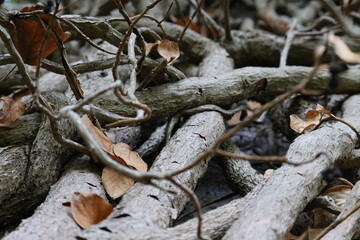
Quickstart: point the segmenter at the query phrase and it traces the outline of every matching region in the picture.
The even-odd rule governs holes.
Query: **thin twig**
[[[215,141],[215,143],[206,151],[200,154],[198,158],[191,163],[171,173],[168,173],[168,176],[173,176],[179,174],[188,170],[195,166],[202,161],[212,156],[216,153],[216,149],[220,148],[221,143],[228,139],[237,133],[241,129],[247,126],[259,117],[260,117],[262,113],[272,108],[278,104],[285,100],[294,94],[305,88],[309,81],[313,78],[315,74],[318,70],[318,63],[316,62],[312,70],[307,77],[300,82],[300,83],[290,90],[282,94],[272,101],[265,104],[260,108],[255,111],[254,113],[247,117],[241,122],[236,126]]]
[[[348,17],[343,15],[340,9],[336,6],[334,2],[329,0],[320,0],[320,1],[324,6],[333,16],[341,26],[344,31],[350,36],[354,38],[360,38],[360,28],[355,25],[351,18]]]
[[[172,178],[170,178],[166,179],[188,194],[196,208],[197,212],[198,221],[197,234],[198,239],[203,240],[209,240],[209,239],[202,236],[202,211],[200,202],[198,198],[194,192],[192,190],[185,186],[179,183]]]
[[[181,42],[184,35],[186,31],[190,25],[190,24],[193,20],[196,15],[201,7],[204,1],[205,0],[200,0],[200,1],[192,16],[187,23],[184,28],[179,37],[177,41],[179,43]]]
[[[163,0],[157,0],[152,3],[153,4],[148,5],[140,15],[131,23],[122,40],[118,48],[118,49],[116,57],[116,61],[114,63],[112,70],[114,81],[118,80],[119,78],[118,71],[117,73],[117,68],[119,64],[120,60],[120,57],[126,42],[130,36],[130,35],[133,31],[134,28],[137,23],[148,11],[154,7],[160,2]]]
[[[114,52],[109,51],[103,48],[94,42],[79,29],[76,25],[64,18],[57,18],[61,21],[68,25],[72,28],[82,37],[92,46],[97,49],[101,51],[112,55],[116,55],[116,53]]]
[[[225,36],[225,40],[228,41],[232,41],[231,31],[230,20],[230,1],[228,0],[224,0],[223,2],[222,0],[224,11],[224,20]]]
[[[327,227],[319,234],[312,240],[319,240],[324,236],[331,230],[341,223],[354,213],[360,208],[360,203],[359,203],[352,208],[340,216],[333,222]]]
[[[59,6],[59,2],[56,2],[55,10],[53,14],[52,14],[47,26],[45,29],[45,33],[41,43],[40,46],[37,59],[36,65],[36,69],[35,76],[37,80],[39,77],[40,72],[41,62],[43,56],[45,44],[49,37],[49,35],[51,32],[52,26],[54,22],[56,19],[56,14],[58,10]],[[43,21],[42,20],[39,16],[40,15],[36,15],[37,18],[40,23],[42,24]]]
[[[14,67],[0,80],[0,84],[8,78],[12,72],[16,69],[16,65],[14,65]]]
[[[287,33],[286,38],[286,39],[283,50],[281,51],[280,66],[278,67],[282,68],[286,67],[286,64],[289,50],[291,46],[292,41],[294,37],[296,34],[295,28],[297,23],[297,18],[293,19],[291,26]]]

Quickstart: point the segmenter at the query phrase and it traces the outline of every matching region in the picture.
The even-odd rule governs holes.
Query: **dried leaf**
[[[142,159],[137,152],[133,151],[132,151],[130,146],[124,143],[119,143],[113,146],[113,151],[115,155],[123,160],[127,166],[134,168],[139,171],[144,172],[148,171],[147,170],[147,165]]]
[[[348,185],[337,185],[326,190],[322,195],[323,196],[328,196],[332,198],[337,206],[342,207],[344,206],[345,202],[351,191],[352,187]]]
[[[335,50],[336,55],[345,62],[347,63],[358,64],[360,63],[360,53],[356,53],[352,52],[346,44],[341,38],[337,36],[333,33],[330,33],[328,39],[330,41],[328,42],[332,44]]]
[[[148,56],[151,51],[153,48],[153,47],[157,46],[160,42],[161,41],[157,41],[154,43],[149,43],[145,42],[145,48],[146,52],[145,55]]]
[[[320,120],[320,115],[319,113],[317,118],[317,115],[311,113],[312,114],[309,114],[310,119],[308,120],[303,120],[301,119],[295,114],[290,115],[290,127],[295,131],[299,133],[303,133],[305,130],[310,128],[319,124]]]
[[[32,19],[28,19],[14,18],[13,23],[14,21],[15,28],[11,35],[13,41],[15,46],[19,52],[23,59],[26,64],[33,65],[37,65],[37,60],[39,53],[40,47],[45,35],[45,30],[43,26],[38,20]],[[45,59],[51,53],[58,48],[56,41],[53,35],[49,34],[47,41],[45,42],[43,55],[41,60]],[[68,32],[63,32],[57,19],[52,22],[52,29],[59,37],[62,42],[65,42],[72,35]],[[49,22],[52,16],[44,14],[40,14],[36,16],[39,16],[47,25]],[[31,12],[39,9],[39,7],[26,7],[21,10],[21,12]]]
[[[309,110],[306,114],[306,119],[304,120],[301,119],[295,114],[290,115],[290,127],[295,131],[299,133],[303,133],[306,130],[312,127],[316,126],[320,123],[322,115],[323,114],[329,115],[331,117],[336,117],[332,114],[322,106],[318,104],[317,103],[316,110]]]
[[[108,217],[111,212],[113,208],[105,199],[100,196],[96,194],[90,193],[83,193],[75,192],[72,198],[71,203],[71,212],[73,217],[77,223],[79,225],[83,228],[85,228],[98,223]]]
[[[2,97],[4,98],[0,98],[0,102],[1,100],[3,102],[3,106],[1,110],[0,111],[0,127],[5,127],[9,128],[16,127],[19,123],[18,118],[24,114],[25,110],[25,106],[22,102],[18,101],[13,101],[15,100],[11,97]]]
[[[91,134],[95,137],[96,141],[100,144],[104,151],[105,151],[110,154],[112,154],[113,153],[112,148],[113,143],[112,142],[110,139],[95,126],[93,124],[87,115],[84,115],[82,118],[83,121],[89,130]]]
[[[115,199],[121,197],[124,193],[128,192],[127,191],[135,182],[134,180],[119,173],[115,170],[107,166],[103,168],[102,175],[102,182],[107,193],[112,199]]]
[[[157,49],[158,53],[164,58],[167,60],[168,64],[170,64],[180,56],[180,52],[178,44],[175,42],[169,41],[171,40],[164,39],[158,44]]]

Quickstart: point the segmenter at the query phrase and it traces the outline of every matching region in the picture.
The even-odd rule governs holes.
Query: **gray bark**
[[[114,237],[124,239],[144,239],[148,233],[156,229],[167,228],[183,208],[188,200],[188,196],[184,192],[177,190],[175,195],[164,192],[151,186],[145,186],[137,183],[124,197],[113,213],[111,214],[110,219],[88,229],[80,237],[89,237],[93,239],[110,239]],[[215,112],[206,112],[194,115],[190,119],[183,127],[178,130],[156,159],[150,170],[158,172],[174,170],[179,168],[196,159],[198,155],[204,151],[219,137],[225,132],[224,122],[220,114]],[[233,69],[233,61],[227,57],[227,52],[217,44],[210,42],[204,46],[204,60],[200,68],[200,75],[206,77],[213,77]],[[175,177],[176,181],[194,190],[199,178],[205,173],[208,159],[199,164],[195,167]],[[175,187],[161,180],[160,186],[170,189]],[[102,226],[106,226],[111,232],[104,233],[98,230]],[[157,102],[161,102],[165,103],[162,107],[171,103],[169,102],[164,102],[157,97]],[[171,97],[176,100],[176,95]],[[176,92],[168,92],[173,95]],[[135,231],[141,228],[141,232]],[[213,63],[218,64],[215,67]],[[143,211],[139,211],[140,207]]]
[[[126,193],[120,203],[113,212],[108,219],[87,229],[80,234],[81,237],[95,239],[143,239],[147,232],[154,228],[165,228],[175,219],[188,200],[188,196],[183,192],[177,189],[166,181],[156,183],[165,188],[177,191],[174,195],[160,190],[155,187],[138,183]],[[175,134],[168,145],[164,147],[162,151],[155,161],[150,171],[159,172],[175,170],[187,164],[196,158],[200,153],[204,151],[225,131],[225,127],[221,117],[218,113],[208,112],[193,117],[180,129]],[[198,179],[205,173],[208,159],[192,169],[182,174],[178,175],[175,179],[190,188],[194,188]],[[110,232],[99,230],[105,226]],[[141,231],[136,231],[136,229],[141,229]]]
[[[263,181],[263,176],[259,172],[252,168],[250,162],[245,160],[239,159],[235,159],[224,157],[220,157],[219,161],[223,168],[225,176],[231,187],[237,192],[243,195],[245,195],[253,189],[260,183]],[[231,152],[238,155],[242,153],[236,145],[229,141],[222,145],[225,151]]]
[[[176,112],[206,104],[213,104],[225,106],[244,99],[258,95],[269,97],[276,96],[290,89],[302,80],[307,77],[312,68],[306,67],[288,67],[281,69],[276,68],[246,67],[247,68],[238,69],[226,74],[219,74],[215,77],[196,77],[184,79],[174,83],[165,84],[154,87],[148,90],[136,92],[139,101],[148,105],[153,111],[152,113],[155,118],[172,115]],[[102,96],[94,100],[95,105],[115,113],[126,115],[135,115],[135,110],[123,105],[113,96]],[[340,86],[332,91],[340,93],[360,91],[360,85],[357,77],[360,73],[358,69],[352,69],[341,75]],[[327,71],[319,71],[308,85],[308,89],[319,90],[328,90],[328,79],[331,77]],[[263,85],[260,85],[262,79],[267,79],[267,85],[264,91],[262,91]],[[229,72],[226,67],[224,72]]]
[[[353,239],[354,235],[358,235],[356,236],[359,237],[360,217],[360,211],[358,210],[341,223],[335,228],[329,232],[322,238],[320,239],[325,240],[342,240],[349,239],[347,240]],[[359,204],[360,182],[357,182],[355,186],[353,188],[348,197],[342,210],[343,210],[341,214],[337,218],[341,217],[357,204]]]
[[[19,125],[14,128],[0,128],[0,147],[1,147],[18,144],[31,143],[35,138],[40,126],[41,120],[40,114],[38,113],[34,113],[25,115],[19,117]]]
[[[351,155],[352,150],[355,146],[357,141],[355,133],[347,126],[341,123],[337,122],[327,124],[317,130],[298,137],[290,146],[287,156],[290,161],[299,163],[311,159],[317,154],[324,151],[332,157],[329,161],[323,154],[311,163],[298,166],[293,166],[285,164],[271,175],[266,183],[252,202],[248,204],[237,220],[225,235],[224,239],[282,239],[290,229],[297,216],[312,199],[316,197],[325,185],[321,172],[327,167],[337,160]],[[360,128],[360,121],[356,116],[359,110],[360,95],[357,95],[352,97],[344,103],[343,108],[344,113],[343,118],[347,121],[351,122],[355,127]]]
[[[6,225],[29,214],[43,199],[49,190],[51,185],[57,181],[61,168],[68,159],[69,155],[73,152],[60,144],[54,139],[48,119],[44,119],[41,124],[38,132],[31,148],[30,153],[24,164],[25,168],[22,172],[23,176],[21,184],[18,181],[16,190],[2,196],[0,200],[0,219],[1,225]],[[65,95],[58,93],[46,94],[47,100],[52,104],[55,109],[69,103],[68,99],[63,96]],[[64,137],[71,138],[76,133],[68,121],[63,120],[59,122],[60,129]],[[12,160],[18,162],[15,158]],[[11,174],[19,174],[15,172]]]
[[[71,201],[72,194],[75,192],[81,192],[94,193],[105,197],[105,193],[101,184],[100,175],[99,176],[100,170],[90,161],[89,157],[81,157],[68,164],[64,173],[57,183],[51,187],[51,189],[45,201],[37,208],[32,216],[22,221],[16,230],[12,232],[2,239],[11,240],[11,239],[36,240],[45,239],[50,240],[67,239],[81,232],[81,228],[76,224],[71,215],[62,204],[63,203]]]

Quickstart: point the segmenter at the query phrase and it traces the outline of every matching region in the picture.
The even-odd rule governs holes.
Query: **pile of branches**
[[[269,1],[265,0],[219,1],[121,0],[95,1],[91,4],[80,1],[64,0],[24,7],[2,4],[0,8],[0,34],[3,44],[0,59],[2,106],[0,118],[0,224],[5,239],[289,239],[352,239],[359,235],[360,218],[358,189],[359,161],[360,94],[359,69],[356,64],[360,64],[359,15],[360,1]],[[203,214],[201,203],[194,191],[212,159],[220,163],[225,177],[238,198]],[[260,150],[253,146],[251,152],[239,138],[255,126],[253,145],[265,132],[270,131]],[[273,148],[278,141],[274,128],[292,142],[285,156]],[[174,225],[189,201],[196,207],[196,217]],[[261,170],[257,162],[265,162]]]

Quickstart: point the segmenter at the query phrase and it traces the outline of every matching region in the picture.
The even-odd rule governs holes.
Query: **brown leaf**
[[[331,43],[332,44],[335,50],[336,55],[345,62],[348,63],[355,64],[359,64],[360,62],[360,53],[356,53],[352,52],[346,44],[341,38],[337,36],[333,33],[330,33],[328,39],[330,44]]]
[[[119,143],[113,146],[113,151],[115,155],[123,160],[127,166],[134,168],[139,171],[144,172],[148,171],[147,170],[147,165],[142,159],[137,152],[133,151],[132,151],[130,146],[124,143]]]
[[[299,133],[303,133],[305,130],[310,128],[319,124],[320,120],[320,114],[314,114],[312,113],[308,115],[310,118],[306,120],[303,120],[301,119],[295,114],[290,115],[290,127],[295,131]]]
[[[3,102],[3,106],[1,110],[0,111],[0,127],[5,127],[9,128],[16,127],[19,123],[18,118],[24,114],[25,110],[25,106],[22,102],[18,101],[13,101],[15,100],[11,97],[2,97],[4,98],[0,98],[0,102],[1,100]]]
[[[26,64],[32,65],[36,65],[40,47],[45,35],[45,30],[42,24],[36,19],[23,19],[14,17],[13,23],[14,21],[15,28],[11,35],[13,41],[15,46],[19,52],[23,59]],[[58,48],[57,44],[54,37],[50,33],[46,42],[45,42],[43,55],[41,60],[45,59],[51,53]],[[57,33],[62,42],[65,42],[72,35],[68,32],[63,32],[57,19],[52,22],[52,28],[55,33]],[[36,16],[39,16],[47,25],[52,17],[46,14],[40,14]],[[38,7],[25,7],[19,12],[30,12],[42,9]]]
[[[77,223],[79,225],[83,228],[85,228],[98,223],[108,217],[111,212],[113,208],[105,199],[100,196],[96,194],[90,193],[83,193],[75,192],[72,198],[71,203],[71,212],[73,217]]]
[[[180,52],[178,44],[175,42],[169,41],[171,40],[164,39],[158,44],[157,49],[158,53],[164,58],[165,58],[168,63],[169,64],[170,64],[180,56]]]
[[[146,52],[145,55],[148,56],[151,51],[153,48],[153,47],[157,46],[160,42],[161,41],[157,41],[154,43],[149,43],[145,42],[145,48]]]
[[[112,199],[115,199],[121,197],[124,193],[128,192],[127,191],[135,182],[134,180],[119,173],[115,170],[107,166],[103,168],[102,175],[102,182],[107,193]]]
[[[301,119],[295,114],[290,115],[290,127],[295,131],[299,133],[303,133],[306,130],[312,127],[316,126],[321,123],[320,122],[323,114],[329,115],[330,117],[334,117],[334,115],[332,114],[322,106],[318,104],[317,103],[316,110],[309,110],[306,114],[306,119],[304,120]]]
[[[95,137],[96,141],[100,144],[104,151],[105,151],[110,154],[112,154],[113,153],[112,148],[113,143],[112,142],[110,139],[95,126],[93,124],[87,115],[83,115],[82,119],[84,123],[87,127],[92,135]]]
[[[337,206],[342,207],[344,206],[345,202],[351,191],[352,187],[348,185],[337,185],[326,190],[322,195],[323,196],[328,196],[332,198]]]

